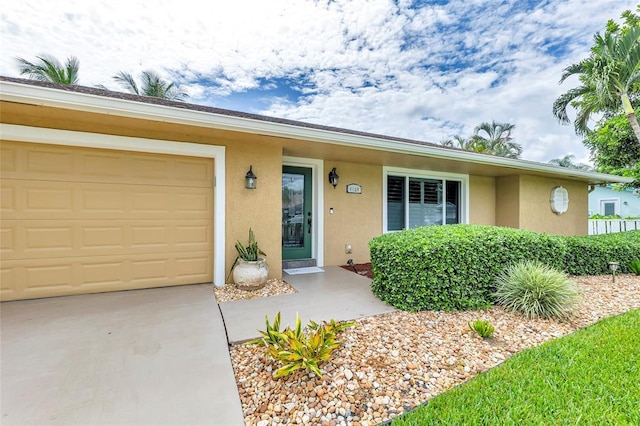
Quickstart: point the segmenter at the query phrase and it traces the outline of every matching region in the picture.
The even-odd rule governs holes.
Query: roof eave
[[[246,132],[277,137],[301,139],[321,143],[360,147],[404,154],[417,155],[498,167],[574,179],[593,184],[618,183],[631,183],[634,179],[611,175],[564,168],[525,160],[519,160],[453,149],[387,139],[383,137],[366,136],[318,128],[307,125],[297,125],[254,118],[241,117],[142,102],[63,90],[47,87],[42,87],[0,80],[0,99],[5,101],[113,115],[219,129],[240,132]]]

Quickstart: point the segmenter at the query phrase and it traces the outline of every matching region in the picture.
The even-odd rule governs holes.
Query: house
[[[596,186],[589,194],[588,200],[589,200],[588,206],[589,216],[596,215],[610,216],[617,215],[623,218],[630,217],[640,217],[640,193],[638,190],[630,189],[616,190],[612,188],[612,185],[606,185],[604,186]]]
[[[556,234],[587,234],[588,185],[625,182],[625,178],[469,152],[429,143],[131,95],[78,86],[63,86],[0,76],[2,163],[2,217],[1,300],[10,300],[210,282],[223,286],[235,255],[234,241],[247,239],[249,227],[268,256],[271,276],[281,277],[283,262],[299,259],[318,266],[343,264],[351,257],[357,264],[369,261],[368,241],[376,235],[426,224],[469,223],[515,227]],[[247,189],[247,175],[256,177],[255,189]]]

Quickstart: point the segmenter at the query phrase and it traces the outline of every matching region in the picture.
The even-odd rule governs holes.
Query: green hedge
[[[619,233],[585,236],[566,237],[568,249],[565,259],[565,265],[564,270],[568,273],[574,275],[593,275],[610,273],[608,262],[613,261],[620,262],[620,273],[630,273],[629,262],[640,259],[640,230]]]
[[[444,226],[430,226],[379,236],[370,241],[369,245],[374,276],[372,290],[379,298],[397,308],[410,311],[429,310],[462,310],[483,308],[492,305],[495,288],[495,277],[509,265],[527,259],[540,261],[548,265],[571,274],[596,274],[608,272],[608,262],[614,260],[619,261],[624,273],[628,268],[627,263],[634,258],[640,258],[640,231],[587,237],[571,237],[555,236],[510,228],[473,225],[448,225]]]

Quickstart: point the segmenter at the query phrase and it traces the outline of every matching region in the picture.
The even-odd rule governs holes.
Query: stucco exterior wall
[[[324,187],[324,204],[325,208],[324,217],[324,245],[325,265],[341,265],[346,263],[347,259],[352,259],[356,263],[368,262],[370,258],[369,254],[368,243],[370,239],[382,233],[382,168],[377,166],[340,162],[325,161],[324,171],[322,179],[326,181],[329,171],[335,166],[340,177],[338,185],[335,189],[327,183]],[[346,184],[355,183],[362,185],[362,194],[346,194]],[[352,254],[345,253],[345,244],[350,244],[352,248]],[[332,207],[334,214],[329,214]]]
[[[383,165],[421,169],[439,166],[425,162],[425,157],[415,158],[407,155],[380,153],[352,147],[317,147],[304,141],[157,121],[122,117],[3,102],[3,122],[44,127],[145,138],[226,146],[226,214],[225,249],[227,274],[236,255],[234,244],[236,240],[247,241],[249,227],[253,228],[261,247],[267,254],[271,277],[279,277],[281,273],[281,182],[283,149],[290,156],[305,156],[324,160],[324,169],[319,177],[323,181],[324,209],[324,265],[340,265],[350,258],[359,263],[369,261],[368,241],[382,232],[383,190]],[[469,175],[469,222],[475,224],[506,226],[556,234],[585,234],[587,230],[587,184],[568,180],[516,175],[496,177],[473,175]],[[549,193],[555,185],[561,185],[568,189],[570,198],[569,211],[561,217],[552,213],[549,207]],[[244,189],[244,177],[251,164],[258,179],[257,190]],[[325,181],[332,167],[336,167],[340,176],[340,184],[335,189]],[[348,183],[362,184],[363,194],[347,194],[345,188]],[[350,162],[354,155],[358,155],[358,161],[367,161],[369,165]],[[345,253],[345,244],[352,245],[352,254]],[[441,171],[469,173],[465,170],[449,169]],[[294,146],[304,152],[291,151]],[[490,168],[483,173],[493,173]]]
[[[282,163],[282,142],[275,138],[231,132],[223,132],[202,128],[134,119],[99,115],[21,105],[10,104],[3,114],[3,122],[94,133],[99,133],[183,142],[193,142],[226,147],[226,233],[225,268],[227,275],[237,254],[234,247],[236,239],[247,243],[249,227],[252,227],[260,246],[267,255],[267,259],[270,266],[270,277],[281,277],[281,185]],[[244,189],[244,177],[251,164],[258,179],[257,190]]]
[[[495,211],[495,225],[516,228],[520,227],[520,220],[519,216],[520,212],[519,206],[520,192],[520,181],[519,176],[507,176],[496,178]]]
[[[237,255],[234,245],[238,239],[245,245],[248,239],[249,228],[252,228],[260,247],[267,255],[270,277],[281,277],[282,251],[281,218],[282,200],[282,157],[281,150],[278,146],[253,142],[246,142],[241,145],[227,145],[226,158],[226,268],[228,272]],[[245,189],[245,176],[250,166],[253,166],[253,171],[258,177],[256,190]]]
[[[534,231],[558,235],[585,235],[588,230],[588,184],[571,181],[531,176],[525,176],[520,177],[520,227]],[[569,196],[569,205],[566,213],[559,215],[551,211],[549,199],[552,189],[557,186],[562,186],[567,189]]]
[[[474,176],[469,176],[469,223],[481,225],[495,225],[496,219],[496,180],[494,177]]]

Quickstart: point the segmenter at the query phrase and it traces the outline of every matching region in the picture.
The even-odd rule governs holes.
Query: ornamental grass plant
[[[579,294],[573,282],[569,280],[567,275],[538,261],[527,260],[517,263],[509,267],[496,278],[497,288],[495,295],[498,303],[507,309],[523,314],[526,318],[566,318],[572,314],[580,299]]]

